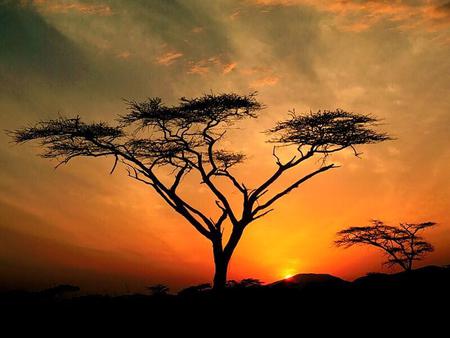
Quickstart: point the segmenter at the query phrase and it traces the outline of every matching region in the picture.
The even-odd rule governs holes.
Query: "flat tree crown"
[[[435,222],[413,223],[401,223],[397,226],[387,225],[381,221],[377,220],[373,220],[371,225],[367,226],[362,226],[350,227],[340,231],[337,234],[338,239],[334,242],[337,246],[347,248],[356,245],[367,245],[379,248],[387,254],[387,260],[383,263],[389,266],[395,265],[399,265],[406,270],[410,270],[414,262],[420,260],[427,254],[434,251],[434,247],[422,237],[419,233],[437,224]]]
[[[208,155],[204,148],[216,142],[223,136],[227,127],[242,119],[257,118],[264,105],[258,102],[254,93],[244,96],[232,93],[217,95],[210,94],[194,99],[181,98],[178,105],[168,106],[163,104],[161,98],[150,98],[144,102],[127,101],[129,112],[117,118],[119,125],[111,126],[105,122],[95,123],[84,123],[79,117],[71,118],[60,117],[56,119],[38,122],[36,125],[11,132],[14,142],[21,143],[32,140],[40,140],[44,157],[61,159],[63,163],[77,156],[94,156],[113,155],[120,150],[134,157],[160,165],[170,164],[176,166],[184,166],[186,159],[193,160],[196,152]],[[369,115],[352,113],[338,109],[334,111],[327,110],[301,115],[292,112],[290,118],[276,123],[274,127],[265,131],[270,137],[269,142],[280,144],[295,145],[299,147],[310,146],[314,153],[331,153],[354,145],[377,143],[391,138],[385,133],[378,132],[373,129],[377,124],[377,119]],[[223,149],[211,149],[211,158],[216,160],[220,167],[227,169],[245,159],[245,155]]]
[[[361,144],[368,144],[377,143],[389,139],[388,134],[378,132],[373,129],[377,124],[378,120],[370,115],[347,112],[341,109],[337,109],[333,111],[326,110],[302,115],[291,112],[291,118],[277,123],[275,127],[271,128],[266,132],[273,135],[269,142],[285,144],[291,144],[301,146],[314,146],[317,152],[332,152],[343,148]]]

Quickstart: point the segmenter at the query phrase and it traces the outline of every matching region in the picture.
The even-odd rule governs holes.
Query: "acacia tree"
[[[149,291],[152,296],[162,296],[167,295],[170,289],[166,285],[160,284],[155,284],[157,285],[152,285],[147,287],[148,292]]]
[[[58,165],[67,163],[73,158],[82,156],[93,157],[111,156],[114,160],[113,172],[118,162],[124,163],[130,177],[149,186],[173,209],[180,214],[203,236],[211,242],[215,266],[214,289],[225,288],[229,261],[246,227],[251,223],[272,211],[275,202],[316,175],[337,167],[334,163],[327,164],[325,158],[330,154],[350,148],[357,154],[355,145],[376,143],[389,139],[388,135],[374,130],[377,120],[369,115],[351,113],[342,110],[322,111],[299,116],[292,111],[289,119],[279,122],[266,132],[270,137],[269,142],[274,143],[273,154],[277,169],[257,187],[250,188],[233,174],[233,168],[245,160],[245,154],[221,148],[220,143],[229,127],[240,120],[257,118],[264,106],[256,100],[255,94],[243,95],[231,94],[212,94],[190,99],[182,97],[177,105],[169,106],[163,104],[160,98],[151,98],[143,102],[128,101],[128,113],[119,117],[114,127],[104,122],[90,123],[83,122],[79,117],[71,118],[60,117],[54,120],[42,121],[33,126],[16,130],[10,133],[17,144],[37,139],[43,148],[42,157],[59,159]],[[217,209],[215,214],[208,214],[188,201],[178,188],[184,183],[183,178],[191,173],[197,173],[201,179],[200,183],[207,187],[212,194]],[[273,184],[282,176],[315,156],[324,157],[316,169],[303,176],[296,174],[290,185],[278,190],[273,190]],[[240,195],[240,207],[233,207],[229,193],[222,188],[224,181]],[[293,150],[292,157],[283,161],[277,154],[278,146],[285,146]],[[230,236],[222,236],[226,223],[231,227]],[[168,184],[167,178],[173,178]]]
[[[411,271],[414,261],[420,260],[428,253],[434,250],[433,246],[422,238],[418,233],[437,224],[433,222],[428,222],[416,224],[408,223],[400,223],[398,227],[386,225],[381,221],[377,220],[373,220],[371,225],[360,227],[350,227],[337,233],[338,238],[334,243],[340,247],[348,248],[354,245],[368,245],[376,247],[384,251],[387,256],[387,261],[383,263],[389,266],[398,265],[406,271]]]

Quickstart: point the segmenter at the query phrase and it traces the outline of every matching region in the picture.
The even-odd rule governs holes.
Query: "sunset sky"
[[[269,282],[300,272],[328,273],[350,280],[371,271],[390,271],[381,265],[383,258],[378,251],[366,248],[334,248],[335,233],[344,227],[368,224],[371,219],[381,219],[388,223],[434,221],[440,225],[425,234],[437,250],[419,264],[450,264],[450,2],[436,0],[394,1],[257,0],[159,0],[150,1],[90,0],[0,0],[0,106],[1,130],[9,130],[57,116],[81,116],[87,121],[112,120],[127,109],[122,98],[140,100],[158,95],[168,104],[175,104],[180,96],[193,97],[212,92],[258,93],[258,100],[267,106],[259,119],[230,131],[225,145],[246,152],[249,160],[234,173],[250,185],[263,181],[276,168],[264,131],[294,108],[299,112],[340,108],[355,112],[370,113],[382,119],[381,129],[393,135],[396,140],[358,148],[364,154],[358,159],[348,150],[329,159],[343,167],[321,174],[281,200],[273,212],[249,226],[231,261],[229,279],[252,277]],[[54,171],[55,162],[40,158],[37,145],[15,146],[4,132],[0,132],[0,289],[21,288],[42,288],[63,283],[77,284],[85,291],[125,293],[144,290],[144,286],[161,282],[174,288],[211,281],[213,268],[210,244],[147,187],[128,178],[123,167],[109,176],[113,159],[78,159]],[[207,207],[208,194],[195,180],[187,180],[183,193],[198,205]],[[318,164],[313,160],[305,170]]]

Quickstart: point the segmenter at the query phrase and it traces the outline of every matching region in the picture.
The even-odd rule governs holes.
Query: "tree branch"
[[[295,182],[287,188],[274,196],[265,203],[257,207],[252,211],[252,215],[254,215],[261,210],[265,209],[270,206],[276,201],[291,191],[296,188],[301,184],[318,174],[322,172],[326,171],[332,168],[337,167],[333,164],[330,165],[322,167],[311,173],[303,177]]]

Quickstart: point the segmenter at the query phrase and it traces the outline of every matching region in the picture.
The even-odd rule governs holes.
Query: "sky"
[[[207,93],[237,92],[244,95],[257,90],[259,100],[267,106],[258,119],[230,131],[225,145],[246,152],[249,160],[234,173],[243,181],[258,184],[275,169],[271,148],[262,132],[287,115],[291,109],[301,112],[340,108],[350,111],[373,114],[383,120],[380,128],[396,138],[392,141],[360,147],[361,159],[343,151],[330,159],[342,167],[320,175],[285,197],[273,212],[249,226],[231,261],[229,279],[253,277],[269,283],[291,274],[306,272],[328,273],[350,280],[371,271],[393,271],[382,266],[383,255],[369,248],[336,249],[333,244],[336,232],[344,227],[368,224],[371,219],[381,219],[388,223],[434,221],[439,225],[425,234],[437,250],[419,264],[450,264],[450,92],[450,2],[444,0],[404,1],[240,0],[130,1],[108,0],[0,0],[0,117],[2,130],[10,130],[58,116],[81,116],[87,121],[110,121],[127,110],[123,99],[144,100],[148,97],[160,97],[168,104],[175,104],[180,96],[195,97]],[[213,268],[210,244],[181,217],[175,213],[147,187],[128,178],[123,167],[110,176],[112,159],[78,159],[55,170],[56,163],[39,157],[37,145],[13,146],[5,132],[0,132],[0,289],[22,288],[37,289],[64,283],[77,284],[86,292],[126,293],[144,290],[147,285],[163,282],[175,290],[184,286],[211,281]],[[209,201],[205,189],[192,180],[184,186],[186,196],[201,206]],[[313,161],[303,171],[318,164]]]

